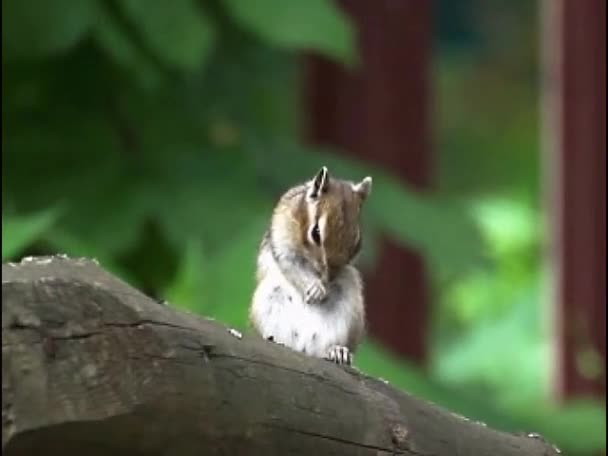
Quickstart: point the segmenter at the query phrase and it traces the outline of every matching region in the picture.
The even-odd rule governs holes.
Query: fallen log
[[[303,355],[251,335],[243,335],[218,323],[159,304],[108,273],[92,261],[53,257],[39,257],[2,265],[2,449],[5,456],[45,454],[78,455],[372,455],[443,455],[488,456],[552,455],[559,452],[541,439],[499,432],[415,398],[353,369]]]

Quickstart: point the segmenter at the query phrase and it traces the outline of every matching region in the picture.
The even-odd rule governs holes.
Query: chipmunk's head
[[[371,192],[372,178],[368,177],[357,183],[335,178],[330,175],[326,167],[322,167],[314,177],[306,183],[305,205],[306,209],[306,223],[302,225],[304,242],[308,253],[317,265],[327,273],[329,278],[339,269],[350,262],[358,253],[361,246],[360,213],[364,202]]]

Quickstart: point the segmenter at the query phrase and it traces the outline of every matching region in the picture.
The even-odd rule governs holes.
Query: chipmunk
[[[263,337],[314,357],[324,358],[340,364],[352,364],[353,355],[365,332],[365,313],[362,282],[359,272],[352,264],[361,248],[360,212],[364,202],[371,192],[372,180],[370,176],[357,183],[330,177],[327,167],[322,167],[312,180],[289,189],[279,200],[273,212],[270,224],[260,244],[257,261],[256,286],[251,303],[249,319],[253,329]]]

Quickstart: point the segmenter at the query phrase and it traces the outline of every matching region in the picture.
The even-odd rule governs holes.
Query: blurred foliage
[[[375,188],[363,215],[367,238],[363,265],[373,266],[377,236],[384,234],[424,254],[437,281],[438,302],[432,372],[437,381],[368,341],[357,358],[359,367],[413,393],[504,429],[541,430],[562,447],[582,452],[604,446],[597,406],[560,409],[559,415],[543,402],[531,409],[525,402],[539,399],[543,393],[547,338],[539,330],[538,282],[539,278],[538,177],[534,74],[492,62],[472,62],[462,53],[443,54],[438,88],[440,96],[439,193],[415,193],[386,172],[328,150],[302,145],[298,138],[298,51],[314,51],[350,67],[358,65],[354,25],[328,0],[243,2],[235,0],[178,0],[169,4],[160,0],[3,0],[2,163],[3,261],[29,254],[62,252],[98,258],[102,265],[153,296],[243,329],[253,285],[255,253],[276,197],[287,187],[308,178],[324,163],[336,175],[356,179],[372,174]],[[499,62],[514,62],[510,48],[499,43],[483,55],[503,57]],[[468,39],[498,43],[492,27],[473,31]],[[580,431],[571,438],[560,429],[569,426]],[[516,375],[508,369],[511,363],[526,367]],[[482,16],[475,23],[488,24]]]
[[[438,21],[444,26],[437,42],[440,53],[436,68],[439,159],[437,180],[441,194],[464,205],[481,230],[486,262],[469,269],[455,280],[437,287],[433,323],[431,375],[438,381],[452,386],[463,395],[474,390],[479,397],[492,398],[492,405],[520,424],[529,423],[526,429],[542,433],[569,454],[591,454],[606,447],[605,406],[582,398],[559,407],[550,401],[551,337],[546,324],[544,250],[546,243],[540,179],[539,125],[538,2],[506,2],[502,0],[468,0],[460,2],[440,0]],[[577,432],[567,431],[568,423]]]
[[[49,32],[63,38],[46,38],[37,21],[56,6],[30,0],[28,5],[6,1],[4,39],[3,121],[6,133],[3,139],[3,201],[7,203],[4,216],[34,213],[62,204],[67,208],[61,219],[37,239],[53,250],[82,251],[97,257],[110,267],[149,262],[162,247],[170,256],[153,270],[129,267],[133,283],[161,294],[174,278],[179,257],[193,238],[202,255],[213,257],[213,262],[242,237],[258,240],[262,231],[257,220],[266,219],[275,196],[287,186],[309,177],[322,164],[329,164],[335,173],[355,178],[372,172],[379,196],[370,202],[367,220],[371,232],[385,231],[420,250],[441,264],[448,275],[473,262],[481,244],[472,221],[457,210],[430,196],[414,194],[385,173],[345,159],[332,152],[305,148],[297,142],[296,94],[297,62],[291,49],[311,49],[345,61],[353,61],[352,28],[329,2],[307,2],[295,18],[293,11],[285,11],[285,20],[307,16],[315,29],[274,24],[274,20],[264,29],[263,17],[231,2],[182,3],[165,15],[162,5],[151,2],[143,12],[137,2],[92,2],[59,19]],[[244,261],[253,257],[252,242],[240,251]],[[78,39],[57,32],[62,29],[79,30]],[[238,278],[247,276],[237,260],[233,275]],[[284,27],[290,31],[283,39],[277,39]],[[48,40],[62,43],[46,48]],[[37,27],[29,35],[26,27]]]
[[[3,221],[2,230],[2,260],[13,258],[38,239],[44,235],[50,229],[57,219],[57,210],[46,210],[38,213],[25,215],[15,215]]]

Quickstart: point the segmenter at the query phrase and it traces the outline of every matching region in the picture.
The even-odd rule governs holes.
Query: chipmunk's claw
[[[311,304],[318,303],[324,300],[327,295],[327,290],[321,281],[317,281],[312,284],[306,291],[306,303]]]
[[[336,345],[331,347],[328,351],[326,358],[327,359],[337,364],[346,365],[352,365],[353,355],[347,347],[343,346]]]

